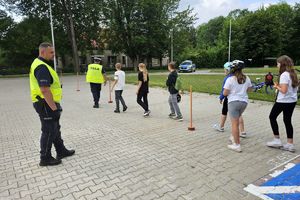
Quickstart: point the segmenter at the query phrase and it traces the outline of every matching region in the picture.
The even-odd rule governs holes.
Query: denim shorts
[[[233,101],[229,103],[228,104],[228,111],[231,118],[239,118],[245,110],[247,106],[247,102],[241,101]]]

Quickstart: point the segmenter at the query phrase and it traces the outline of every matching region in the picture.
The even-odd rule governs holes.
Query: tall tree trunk
[[[159,58],[160,68],[162,68],[162,58]]]
[[[71,43],[72,49],[73,58],[74,68],[74,72],[79,72],[79,60],[78,51],[75,34],[73,18],[72,19],[71,5],[69,0],[61,0],[63,9],[65,14],[66,23],[69,35],[68,33],[68,35]]]
[[[148,69],[152,68],[152,58],[151,57],[147,57],[147,63]]]
[[[135,64],[135,58],[131,58],[133,66],[134,72],[137,72],[137,66]]]

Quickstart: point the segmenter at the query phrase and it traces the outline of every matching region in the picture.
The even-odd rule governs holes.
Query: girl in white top
[[[292,120],[292,115],[297,102],[297,93],[299,82],[297,75],[295,71],[293,62],[291,58],[285,55],[277,58],[277,66],[279,69],[279,84],[275,82],[274,88],[278,89],[278,95],[275,103],[270,113],[269,117],[274,136],[274,140],[267,142],[267,146],[272,147],[281,148],[286,151],[295,152],[295,149],[293,143],[293,127],[291,122]],[[287,144],[282,145],[282,143],[279,136],[279,132],[278,125],[276,120],[278,116],[283,111],[283,120],[286,128],[287,140]]]
[[[246,108],[248,103],[248,98],[247,91],[251,90],[252,85],[249,77],[243,74],[242,70],[244,67],[244,62],[236,60],[233,62],[231,72],[233,75],[226,80],[223,93],[228,99],[228,111],[231,119],[232,127],[232,138],[233,136],[232,144],[227,146],[230,149],[241,153],[240,139],[239,126],[239,119]]]

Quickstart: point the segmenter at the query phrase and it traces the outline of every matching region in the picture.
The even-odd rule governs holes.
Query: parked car
[[[193,63],[191,60],[186,60],[182,62],[179,66],[179,72],[195,72],[196,70],[196,65],[194,64]]]

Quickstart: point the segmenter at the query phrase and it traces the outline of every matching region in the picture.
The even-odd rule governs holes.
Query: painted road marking
[[[268,175],[271,178],[267,179],[263,179],[263,180],[267,180],[259,186],[252,184],[248,185],[244,190],[262,199],[267,200],[299,200],[300,198],[300,163],[295,164],[293,163],[288,163],[283,169],[274,171],[274,172]]]
[[[300,157],[300,154],[296,156],[295,157],[290,159],[279,165],[278,165],[268,171],[272,171],[290,162],[293,160],[294,160]]]

